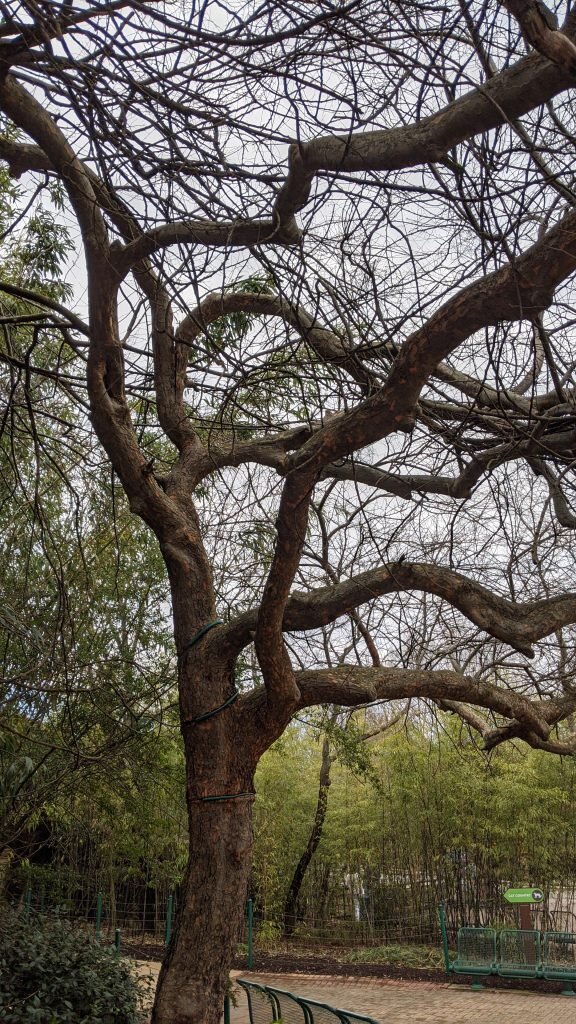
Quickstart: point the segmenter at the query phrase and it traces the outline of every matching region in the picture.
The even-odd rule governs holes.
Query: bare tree
[[[576,268],[573,87],[576,21],[570,12],[560,28],[541,2],[330,2],[251,5],[140,0],[17,0],[0,4],[0,108],[8,121],[0,152],[13,174],[40,183],[58,178],[65,190],[86,264],[87,300],[73,314],[60,303],[35,300],[73,355],[74,380],[28,356],[26,373],[53,373],[82,404],[82,368],[93,426],[135,513],[153,530],[162,551],[171,588],[190,827],[190,854],[178,927],[160,977],[154,1012],[155,1024],[214,1024],[219,1016],[250,867],[253,778],[258,759],[298,711],[320,703],[350,707],[366,702],[425,698],[463,716],[489,746],[512,736],[551,752],[574,753],[569,721],[576,707],[571,651],[576,617],[571,540],[575,448],[572,274]],[[380,658],[325,667],[320,628],[356,609],[367,622]],[[321,539],[310,513],[312,499],[325,505],[330,559],[342,581],[326,584],[311,554]],[[427,615],[433,625],[419,638],[415,630]]]

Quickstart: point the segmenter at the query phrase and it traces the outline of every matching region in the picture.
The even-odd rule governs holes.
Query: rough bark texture
[[[218,1024],[221,1018],[229,966],[234,953],[244,912],[246,894],[251,865],[253,781],[254,766],[237,734],[234,722],[230,714],[226,726],[205,724],[184,730],[187,753],[187,792],[189,816],[189,856],[174,935],[160,975],[152,1020],[156,1024]],[[215,747],[214,730],[226,732]],[[207,791],[212,800],[196,794]]]

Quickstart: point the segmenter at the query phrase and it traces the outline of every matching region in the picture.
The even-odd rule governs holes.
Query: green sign
[[[510,888],[504,893],[503,898],[508,902],[512,904],[523,904],[538,903],[544,900],[544,894],[542,890],[537,888],[528,887],[526,888]]]

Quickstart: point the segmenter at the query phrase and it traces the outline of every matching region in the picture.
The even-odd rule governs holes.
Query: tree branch
[[[55,300],[36,291],[19,286],[7,281],[0,281],[0,291],[13,296],[24,300],[30,303],[55,312],[65,318],[69,326],[75,329],[85,336],[89,336],[89,328],[87,324],[64,306]]]
[[[318,704],[334,704],[349,707],[368,702],[413,698],[429,698],[435,700],[461,701],[485,708],[519,724],[528,737],[534,735],[544,741],[548,740],[552,722],[556,721],[558,710],[556,704],[532,701],[512,691],[451,671],[425,671],[382,667],[378,668],[345,665],[329,669],[305,670],[295,673],[301,696],[297,710]]]
[[[555,14],[547,8],[542,0],[501,0],[502,4],[513,16],[517,20],[528,43],[557,66],[569,74],[576,76],[576,47],[566,34],[558,30],[558,21]]]
[[[299,693],[295,680],[291,662],[283,640],[283,617],[291,586],[299,564],[305,540],[309,509],[315,480],[303,474],[294,474],[284,485],[276,524],[277,538],[273,557],[257,617],[254,643],[267,694],[269,708],[277,719],[284,716],[290,717]]]
[[[345,136],[325,136],[306,143],[296,143],[290,149],[287,179],[276,200],[275,210],[281,222],[289,226],[296,213],[307,204],[315,175],[321,170],[335,173],[391,170],[437,162],[445,158],[454,147],[480,133],[486,132],[521,116],[535,107],[548,101],[574,83],[571,76],[542,57],[530,55],[484,84],[417,123],[389,130],[349,134]]]
[[[205,332],[209,325],[222,316],[237,312],[241,312],[258,316],[280,317],[286,324],[295,328],[305,343],[326,363],[340,366],[368,392],[379,386],[379,381],[351,350],[341,335],[320,325],[316,317],[302,307],[291,303],[281,295],[241,291],[213,293],[205,297],[199,306],[182,321],[177,332],[178,341],[191,347],[196,338]]]
[[[356,450],[383,438],[398,430],[412,430],[416,404],[424,383],[442,360],[475,332],[503,321],[531,319],[551,303],[556,287],[576,270],[576,212],[569,212],[564,218],[515,261],[477,280],[450,299],[404,342],[384,387],[348,413],[331,421],[289,460],[289,468],[304,466],[320,471],[326,463],[346,457]]]
[[[113,262],[120,276],[124,277],[135,264],[157,252],[175,244],[190,244],[220,248],[248,247],[272,243],[289,246],[298,245],[301,235],[299,231],[294,230],[290,233],[275,220],[242,220],[226,222],[214,222],[197,220],[163,225],[139,235],[136,239],[114,253]]]
[[[416,591],[433,594],[446,601],[491,636],[501,640],[529,657],[533,656],[532,644],[562,627],[576,621],[576,593],[569,593],[559,597],[520,603],[502,597],[473,580],[454,571],[431,564],[401,561],[370,570],[334,586],[319,588],[308,593],[293,592],[286,604],[282,624],[283,631],[294,631],[316,629],[331,622],[362,604],[387,594]],[[240,616],[219,633],[218,644],[241,648],[249,643],[259,613],[254,609]]]
[[[549,467],[540,459],[536,458],[532,458],[527,461],[537,476],[542,476],[547,483],[554,510],[559,523],[564,527],[572,530],[576,530],[576,516],[571,510],[567,500],[563,492],[560,482]]]

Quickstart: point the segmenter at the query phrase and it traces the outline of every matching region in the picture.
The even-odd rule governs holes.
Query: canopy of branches
[[[3,342],[2,365],[27,368],[29,429],[41,447],[35,379],[45,376],[83,411],[87,381],[92,421],[135,510],[157,533],[177,595],[177,560],[190,559],[201,595],[188,620],[175,614],[178,646],[214,614],[211,583],[197,546],[183,554],[181,497],[196,491],[205,546],[212,559],[218,609],[228,621],[217,642],[236,654],[256,638],[258,676],[291,709],[319,701],[350,702],[421,694],[461,712],[493,743],[515,734],[548,749],[573,750],[574,739],[551,735],[574,708],[572,624],[576,618],[571,545],[574,450],[573,273],[576,255],[572,15],[562,25],[539,3],[343,3],[238,5],[87,0],[59,3],[2,2],[0,105],[7,119],[0,150],[14,177],[30,171],[30,210],[55,182],[63,189],[86,257],[88,300],[70,312],[59,298],[18,291],[61,340],[46,354],[32,332],[22,352]],[[286,650],[284,631],[309,631]],[[479,704],[498,720],[470,712],[467,703]],[[71,424],[60,423],[60,442],[67,443]],[[339,619],[327,638],[318,629]]]

